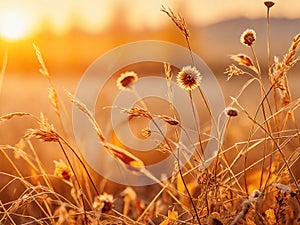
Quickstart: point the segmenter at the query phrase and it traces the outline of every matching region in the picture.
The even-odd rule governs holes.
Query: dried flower
[[[245,45],[247,46],[251,46],[254,42],[256,39],[256,35],[255,31],[251,29],[246,29],[248,30],[245,30],[242,34],[240,38],[240,42]]]
[[[188,91],[192,90],[199,86],[202,78],[199,71],[195,68],[197,67],[185,66],[187,67],[183,67],[182,70],[178,73],[177,78],[177,84],[182,88]]]
[[[224,73],[227,74],[227,80],[228,80],[233,76],[238,76],[244,74],[245,72],[236,66],[232,64],[232,65],[229,66]]]
[[[102,213],[107,213],[111,211],[113,207],[113,195],[109,194],[108,195],[105,191],[103,194],[95,197],[93,204],[93,208],[96,210],[101,210]]]
[[[271,8],[275,3],[271,1],[265,1],[264,3],[267,8]]]
[[[138,78],[137,74],[135,72],[131,71],[123,73],[118,77],[118,78],[116,82],[117,87],[121,90],[127,90],[131,91],[133,89],[133,85],[136,81]]]
[[[54,174],[62,179],[66,181],[70,181],[70,180],[73,175],[73,173],[71,169],[64,161],[60,159],[60,161],[54,161],[55,167],[55,169]]]
[[[239,111],[238,110],[238,109],[231,107],[227,107],[225,110],[225,114],[230,117],[234,117],[238,116]]]

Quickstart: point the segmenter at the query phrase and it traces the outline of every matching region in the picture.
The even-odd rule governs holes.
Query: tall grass
[[[170,18],[183,34],[191,54],[191,65],[182,68],[175,78],[171,65],[167,63],[161,66],[166,76],[170,114],[154,114],[147,106],[147,102],[141,101],[141,105],[126,109],[113,106],[128,115],[128,120],[137,117],[153,122],[163,139],[158,150],[166,154],[172,154],[176,159],[178,171],[174,171],[173,176],[163,181],[158,180],[145,168],[145,162],[118,143],[110,142],[94,116],[81,100],[66,91],[70,101],[85,114],[98,135],[99,141],[111,156],[133,173],[143,173],[158,183],[159,189],[151,200],[146,201],[147,187],[144,187],[144,194],[139,194],[134,187],[124,187],[121,193],[114,192],[106,193],[103,188],[107,181],[103,178],[100,182],[93,178],[92,172],[80,151],[72,142],[65,126],[65,117],[61,111],[64,106],[51,79],[39,48],[34,44],[34,49],[41,67],[40,73],[49,81],[49,99],[60,125],[57,129],[46,119],[43,113],[38,116],[25,112],[15,112],[0,116],[0,125],[17,117],[28,117],[37,123],[37,128],[28,128],[24,135],[14,146],[0,142],[0,150],[4,160],[13,170],[9,173],[0,171],[0,177],[8,182],[0,188],[1,197],[10,189],[14,189],[14,199],[0,199],[0,224],[183,224],[207,224],[211,225],[226,224],[264,224],[268,225],[283,224],[298,224],[300,219],[299,173],[296,168],[300,157],[299,114],[297,110],[300,103],[300,99],[293,99],[288,82],[288,74],[299,59],[297,53],[300,43],[300,34],[296,35],[292,41],[291,46],[281,60],[277,56],[271,62],[270,23],[270,9],[274,4],[269,1],[265,3],[267,10],[267,71],[262,71],[259,58],[255,51],[256,34],[254,30],[246,30],[241,36],[241,42],[248,48],[252,57],[240,52],[230,57],[239,65],[232,64],[225,71],[229,81],[245,75],[248,79],[235,96],[230,96],[230,102],[223,112],[227,119],[224,127],[219,127],[219,123],[213,118],[210,106],[201,86],[201,76],[194,64],[189,29],[183,17],[162,6],[162,11]],[[195,147],[195,154],[186,165],[180,165],[179,155],[174,154],[175,150],[184,151],[183,146],[173,140],[178,140],[180,128],[185,129],[177,117],[173,99],[172,80],[176,81],[188,93],[193,111],[192,119],[197,126],[198,142],[192,143]],[[62,152],[64,159],[58,159],[54,161],[55,170],[49,174],[38,154],[33,139],[57,144],[57,150]],[[210,138],[208,131],[213,129],[220,131],[215,138],[219,143],[218,153],[211,166],[200,170],[199,166],[203,159],[203,150]],[[119,88],[133,91],[138,98],[138,93],[134,88],[134,82],[139,78],[133,71],[121,75],[116,81]],[[213,119],[211,125],[201,125],[192,101],[197,97],[201,99],[209,118]],[[259,95],[259,102],[254,109],[247,109],[242,99],[253,85],[257,83],[257,91]],[[155,119],[159,119],[169,126],[174,127],[175,139],[167,136],[160,129]],[[0,74],[0,93],[6,62],[5,57]],[[151,136],[151,129],[147,129],[142,132],[145,138]],[[236,136],[237,131],[245,134]],[[21,167],[19,161],[23,162]]]

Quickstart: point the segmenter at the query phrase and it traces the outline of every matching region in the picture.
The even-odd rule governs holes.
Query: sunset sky
[[[226,19],[242,16],[251,18],[262,17],[265,15],[265,7],[262,7],[264,1],[260,0],[247,1],[237,0],[184,0],[91,0],[87,1],[79,0],[50,0],[28,0],[24,1],[16,0],[0,0],[0,32],[2,36],[13,39],[19,37],[33,34],[38,31],[46,23],[51,31],[58,34],[63,34],[69,31],[74,25],[78,28],[88,32],[97,32],[102,30],[109,26],[113,20],[115,21],[119,13],[123,14],[122,20],[133,29],[148,28],[156,28],[170,22],[160,11],[161,5],[168,6],[185,17],[189,23],[203,25],[214,23]],[[277,0],[272,10],[272,17],[277,17],[300,18],[300,4],[299,0],[294,0],[282,1]]]

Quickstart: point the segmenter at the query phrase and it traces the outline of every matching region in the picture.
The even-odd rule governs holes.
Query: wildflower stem
[[[92,179],[90,173],[89,173],[87,168],[85,164],[78,154],[76,152],[69,144],[69,143],[60,136],[58,134],[59,139],[63,141],[64,145],[65,143],[66,145],[72,152],[79,161],[80,163],[83,167],[89,179],[90,180],[97,195],[100,195],[98,190],[95,185],[95,184]],[[59,142],[60,144],[61,146],[61,142]],[[63,151],[65,150],[63,149],[62,149]]]
[[[80,197],[82,202],[82,206],[84,211],[84,224],[87,224],[87,216],[85,207],[84,200],[82,192],[83,190],[80,183],[75,171],[65,150],[63,146],[62,145],[61,141],[58,138],[58,143],[68,163],[74,175],[76,181],[78,185],[80,192]]]
[[[267,49],[268,65],[268,73],[270,81],[271,79],[271,73],[270,68],[271,70],[270,66],[271,68],[270,61],[270,9],[271,8],[267,7]]]
[[[204,151],[202,143],[201,134],[201,132],[199,126],[200,122],[196,119],[198,118],[195,111],[195,106],[194,108],[192,93],[190,89],[188,92],[190,100],[190,102],[192,109],[194,120],[195,122],[198,135],[199,143],[200,148],[202,156],[200,156],[200,158],[204,157]]]
[[[178,148],[178,153],[177,157],[175,156],[176,160],[177,158],[178,169],[180,176],[181,179],[185,189],[191,202],[193,208],[195,212],[196,218],[198,222],[199,225],[201,225],[200,219],[198,215],[197,209],[195,205],[191,194],[188,188],[184,179],[184,178],[180,165],[179,154],[179,150]],[[171,152],[172,150],[171,146],[167,139],[158,125],[155,120],[152,119],[152,121],[159,131],[163,137],[170,150]]]
[[[273,142],[275,146],[278,150],[284,162],[284,163],[288,170],[294,182],[297,189],[298,189],[299,191],[300,187],[296,178],[289,165],[288,164],[287,160],[279,145],[275,139],[272,135],[264,126],[259,123],[258,123],[256,119],[251,117],[247,111],[237,102],[236,103],[242,110],[252,122],[262,129],[265,133],[266,134],[270,137]],[[300,204],[300,201],[298,196],[297,195],[295,196],[299,204]]]

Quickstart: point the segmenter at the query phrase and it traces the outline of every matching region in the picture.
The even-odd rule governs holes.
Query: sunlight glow
[[[32,32],[32,28],[30,25],[30,21],[27,15],[21,12],[17,11],[6,11],[4,14],[0,15],[0,36],[8,41],[15,41],[28,37]]]

